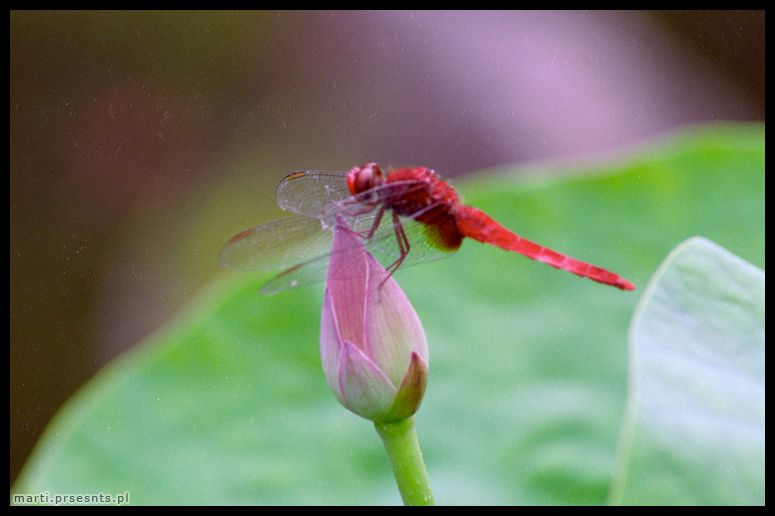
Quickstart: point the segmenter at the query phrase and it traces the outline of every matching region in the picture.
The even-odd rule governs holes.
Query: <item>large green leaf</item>
[[[372,425],[341,408],[329,391],[320,368],[317,334],[323,287],[311,287],[269,298],[258,297],[259,277],[232,275],[217,280],[185,313],[104,370],[61,410],[44,436],[12,491],[63,493],[130,493],[132,503],[401,503],[386,457]],[[430,378],[417,426],[436,500],[440,503],[533,504],[605,503],[614,472],[618,437],[627,391],[627,326],[641,291],[622,292],[475,242],[467,242],[451,259],[399,271],[397,277],[424,323],[430,346]],[[672,247],[692,235],[703,234],[755,264],[763,264],[764,185],[764,127],[754,126],[711,126],[692,130],[604,164],[583,167],[537,166],[536,171],[503,169],[456,182],[467,202],[483,209],[520,234],[571,255],[610,268],[642,286]]]
[[[764,504],[764,272],[705,239],[694,238],[681,245],[670,255],[652,281],[639,307],[631,329],[631,390],[623,432],[620,469],[614,484],[613,502],[634,504]]]

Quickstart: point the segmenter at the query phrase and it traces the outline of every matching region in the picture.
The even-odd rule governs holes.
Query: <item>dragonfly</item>
[[[372,162],[352,168],[349,172],[329,171],[299,171],[288,174],[277,186],[276,199],[279,207],[296,215],[244,230],[230,239],[221,250],[219,259],[222,266],[230,270],[259,271],[274,275],[261,289],[261,293],[269,295],[324,280],[329,265],[333,232],[344,227],[356,234],[369,251],[391,275],[400,267],[433,261],[450,255],[460,248],[465,237],[506,250],[592,280],[624,290],[635,290],[635,285],[618,274],[560,253],[526,239],[509,230],[479,209],[463,204],[456,190],[428,167],[395,168],[384,173],[377,163]]]

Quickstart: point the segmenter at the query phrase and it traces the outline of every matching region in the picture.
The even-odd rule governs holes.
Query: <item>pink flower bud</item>
[[[338,220],[329,265],[321,323],[321,355],[323,368],[329,385],[340,402],[351,411],[372,421],[397,421],[413,415],[420,405],[427,381],[428,363],[427,341],[420,321],[412,306],[396,282],[368,252],[359,237]]]

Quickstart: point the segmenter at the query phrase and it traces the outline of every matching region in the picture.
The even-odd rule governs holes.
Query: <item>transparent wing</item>
[[[330,224],[325,224],[322,220],[303,216],[295,216],[260,225],[241,232],[229,240],[222,249],[219,256],[220,263],[225,269],[276,273],[329,252],[333,235]],[[367,231],[374,225],[378,210],[372,207],[359,207],[357,213],[351,214],[344,213],[340,214],[349,226],[356,231]],[[329,206],[332,220],[339,211],[335,204]]]
[[[287,175],[278,185],[276,191],[276,199],[278,205],[281,209],[316,218],[328,204],[340,202],[350,197],[350,193],[346,183],[346,172],[328,171],[299,171]]]
[[[400,225],[410,246],[409,252],[401,264],[401,268],[437,260],[451,255],[459,246],[459,241],[453,246],[441,244],[434,232],[437,228],[431,219],[431,224],[421,223],[406,217],[400,217]],[[325,279],[331,258],[330,243],[333,233],[328,231],[328,251],[291,266],[267,282],[261,289],[261,294],[272,295],[290,289],[319,282]],[[370,253],[387,269],[401,257],[401,252],[392,215],[388,211],[383,217],[378,228],[370,239],[363,241]],[[363,226],[368,220],[363,218],[353,221]],[[370,221],[373,225],[375,213],[372,213]],[[347,263],[341,263],[340,267],[347,267]]]
[[[219,258],[221,265],[225,268],[235,270],[250,270],[266,272],[279,272],[306,258],[317,256],[330,250],[332,233],[323,229],[320,220],[302,216],[296,216],[257,226],[241,232],[228,241],[221,250]]]
[[[360,194],[352,196],[346,184],[346,172],[328,171],[299,171],[287,175],[278,185],[276,191],[276,202],[281,209],[309,217],[324,220],[327,226],[333,226],[335,217],[340,214],[350,217],[355,217],[359,214],[374,209],[378,203],[389,205],[394,200],[415,190],[427,188],[427,183],[411,180],[395,181],[378,186]]]
[[[261,293],[272,294],[325,279],[333,235],[333,229],[340,218],[352,230],[362,235],[373,234],[365,243],[370,251],[386,269],[402,256],[391,210],[385,209],[378,228],[372,228],[383,207],[399,201],[401,197],[428,186],[424,183],[416,181],[393,181],[352,197],[346,187],[346,172],[306,171],[288,174],[277,187],[277,202],[280,207],[300,215],[258,226],[239,233],[226,244],[220,254],[220,262],[226,269],[259,271],[278,274],[264,286]],[[424,220],[428,224],[416,222],[412,219],[439,206],[433,205],[410,217],[400,218],[400,227],[410,248],[401,267],[440,259],[458,248],[459,242],[455,245],[440,244],[436,234],[439,225],[432,220]]]

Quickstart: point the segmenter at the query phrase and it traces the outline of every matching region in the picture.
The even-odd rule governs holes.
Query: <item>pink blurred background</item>
[[[133,345],[168,319],[218,272],[216,257],[222,243],[240,229],[279,215],[273,204],[274,185],[286,172],[306,168],[344,169],[372,159],[387,165],[427,165],[450,177],[489,167],[550,158],[581,158],[608,153],[691,122],[764,119],[764,12],[754,12],[61,12],[11,11],[11,478],[12,482],[46,424],[63,402],[110,359]]]

